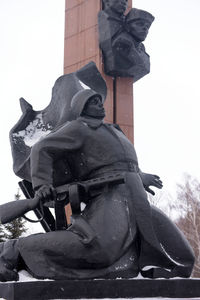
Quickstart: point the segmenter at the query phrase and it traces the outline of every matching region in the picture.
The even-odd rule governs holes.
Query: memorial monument
[[[47,108],[39,112],[34,112],[31,106],[25,100],[21,100],[23,116],[10,132],[15,174],[32,184],[34,195],[33,199],[5,204],[0,207],[1,220],[2,224],[32,209],[40,209],[45,218],[42,206],[51,206],[54,201],[57,212],[58,224],[54,230],[48,233],[32,235],[18,240],[2,243],[0,271],[0,281],[17,280],[17,271],[22,267],[30,271],[36,278],[63,279],[114,278],[122,277],[127,278],[138,276],[139,271],[144,277],[155,278],[163,277],[167,278],[180,276],[189,277],[191,273],[194,261],[193,253],[187,241],[173,223],[159,210],[149,205],[145,191],[153,193],[149,186],[162,187],[162,182],[158,176],[144,173],[139,168],[136,152],[133,145],[125,136],[118,125],[104,123],[105,112],[103,104],[106,99],[106,84],[92,61],[76,73],[61,76],[56,82],[53,89],[52,100]],[[71,224],[61,224],[62,213],[67,202],[71,204],[72,211]],[[31,124],[37,136],[42,137],[32,145],[34,139],[34,133],[30,132]],[[85,208],[81,211],[81,203],[85,203]],[[82,88],[87,82],[87,89]]]
[[[145,173],[140,170],[134,146],[116,123],[108,123],[104,121],[106,113],[104,106],[110,93],[102,74],[94,62],[89,62],[82,67],[57,79],[52,91],[51,103],[43,111],[34,111],[31,104],[21,97],[20,102],[23,116],[11,130],[10,134],[14,171],[22,180],[20,185],[25,195],[29,199],[11,202],[0,206],[0,221],[5,223],[31,210],[35,211],[47,233],[32,235],[0,244],[0,281],[18,280],[18,272],[24,268],[37,279],[76,280],[77,288],[81,287],[81,280],[104,279],[104,284],[107,279],[125,279],[136,278],[138,274],[151,279],[159,278],[190,277],[194,262],[194,255],[191,247],[181,232],[163,212],[149,204],[146,192],[154,194],[151,186],[162,189],[162,182],[159,176]],[[154,18],[149,12],[133,8],[124,16],[128,1],[124,0],[105,0],[102,4],[103,11],[99,11],[99,42],[103,52],[105,72],[108,76],[121,77],[132,77],[138,80],[149,72],[149,58],[142,43]],[[67,222],[65,210],[70,203],[72,211],[71,222]],[[55,220],[50,211],[49,207],[55,208]]]
[[[126,16],[124,14],[127,8],[127,1],[119,1],[105,0],[104,3],[105,9],[99,12],[98,18],[99,22],[99,38],[100,48],[102,49],[104,61],[104,70],[107,75],[115,77],[132,77],[135,82],[150,72],[150,62],[149,55],[145,52],[145,48],[142,43],[147,36],[149,28],[154,20],[154,17],[149,13],[143,10],[132,8]]]

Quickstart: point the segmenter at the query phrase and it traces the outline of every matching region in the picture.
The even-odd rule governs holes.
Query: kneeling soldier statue
[[[162,183],[158,176],[140,172],[136,153],[134,147],[117,125],[103,123],[105,112],[103,104],[104,97],[91,89],[79,90],[73,97],[71,103],[71,110],[74,116],[74,120],[65,123],[41,139],[32,147],[30,167],[32,184],[35,191],[35,198],[28,200],[30,209],[40,204],[44,204],[50,200],[61,199],[62,195],[59,191],[59,186],[65,183],[68,187],[66,193],[72,207],[72,223],[67,229],[32,235],[0,244],[0,281],[17,280],[19,269],[26,268],[35,278],[64,279],[111,278],[121,277],[125,278],[136,277],[139,272],[145,277],[154,278],[162,277],[167,278],[180,276],[189,278],[194,264],[194,255],[190,246],[178,228],[158,209],[151,207],[147,199],[146,191],[152,193],[150,186],[162,188]],[[60,157],[67,162],[68,166],[66,176],[55,182],[56,162]],[[69,171],[74,182],[67,181]],[[85,209],[80,209],[80,202],[85,202]]]

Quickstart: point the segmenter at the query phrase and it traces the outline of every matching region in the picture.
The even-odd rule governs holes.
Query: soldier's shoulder
[[[77,130],[78,129],[79,130],[82,126],[83,128],[83,122],[79,119],[75,119],[77,120],[73,120],[69,122],[68,126],[69,130]]]
[[[115,123],[116,124],[112,123],[104,123],[108,126],[111,127],[115,127],[117,129],[121,130],[119,125]]]
[[[108,126],[113,127],[118,130],[122,132],[123,133],[124,133],[120,126],[117,124],[107,123]]]
[[[76,130],[82,130],[80,131],[85,130],[83,131],[87,130],[88,126],[89,128],[89,125],[85,119],[80,117],[80,118],[77,119],[71,122],[71,126],[74,130],[78,129]]]

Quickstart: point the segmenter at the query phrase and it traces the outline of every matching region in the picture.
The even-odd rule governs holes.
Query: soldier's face
[[[98,96],[92,96],[87,102],[85,106],[82,114],[85,115],[92,117],[99,118],[101,119],[105,117],[105,112],[101,98]]]
[[[109,0],[109,7],[114,11],[120,14],[122,14],[126,11],[128,4],[128,0]]]
[[[133,34],[137,37],[139,41],[144,41],[146,38],[151,24],[147,20],[139,19],[138,20],[134,20],[136,21],[130,23],[131,30]]]

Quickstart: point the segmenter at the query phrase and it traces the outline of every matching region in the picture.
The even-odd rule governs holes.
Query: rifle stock
[[[34,198],[32,199],[28,199],[13,201],[0,205],[0,222],[1,224],[5,224],[10,222],[19,217],[21,217],[26,213],[34,209],[38,206],[39,202],[39,200],[38,198]]]

